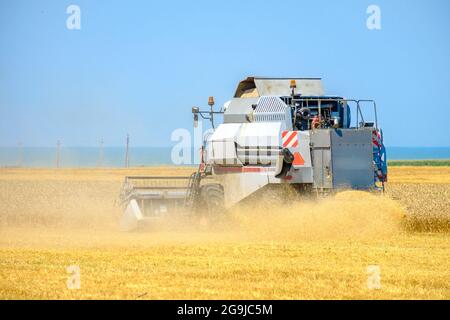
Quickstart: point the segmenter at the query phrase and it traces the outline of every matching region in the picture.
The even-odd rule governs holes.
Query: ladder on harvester
[[[199,194],[200,184],[202,176],[200,170],[196,171],[196,172],[192,173],[189,179],[186,195],[184,201],[184,206],[187,208],[194,208],[194,206]]]
[[[184,202],[185,207],[194,210],[199,195],[200,189],[201,180],[204,175],[205,169],[204,154],[205,146],[203,145],[200,149],[200,163],[198,168],[196,172],[192,173],[189,179],[188,186]]]
[[[381,182],[381,188],[384,193],[385,187],[385,183],[387,180],[387,172],[386,155],[386,151],[383,142],[383,136],[382,131],[376,130],[373,131],[372,136],[373,151],[374,171],[374,179],[375,183],[377,182]]]

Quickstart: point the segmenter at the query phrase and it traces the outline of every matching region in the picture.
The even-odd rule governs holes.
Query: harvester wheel
[[[206,184],[200,187],[200,205],[199,207],[201,215],[206,216],[211,218],[215,217],[219,217],[225,211],[224,200],[224,191],[223,187],[219,184]]]

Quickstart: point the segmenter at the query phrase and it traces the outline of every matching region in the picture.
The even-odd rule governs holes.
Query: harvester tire
[[[225,210],[224,199],[224,191],[223,187],[219,184],[206,184],[200,187],[200,204],[201,204],[200,208],[201,214],[206,216],[213,217],[220,217]]]

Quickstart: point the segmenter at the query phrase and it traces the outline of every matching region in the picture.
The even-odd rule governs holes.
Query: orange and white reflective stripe
[[[252,167],[248,166],[240,167],[229,167],[215,166],[214,168],[214,172],[215,174],[234,173],[253,173],[266,172],[270,172],[275,171],[275,167]]]
[[[298,135],[296,131],[283,131],[282,134],[282,144],[283,148],[287,148],[296,147],[298,146]]]
[[[373,130],[372,135],[372,141],[373,145],[377,146],[375,147],[380,147],[381,137],[381,135],[379,131],[377,130]]]
[[[283,131],[282,134],[282,144],[283,148],[297,148],[299,145],[298,136],[298,132],[296,131]],[[293,165],[296,166],[303,166],[305,165],[305,161],[300,152],[300,150],[295,150],[294,154],[294,158]]]

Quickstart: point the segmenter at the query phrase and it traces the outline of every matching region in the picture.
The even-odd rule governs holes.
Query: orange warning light
[[[294,80],[290,80],[290,87],[291,89],[295,89],[296,87],[296,81]]]

